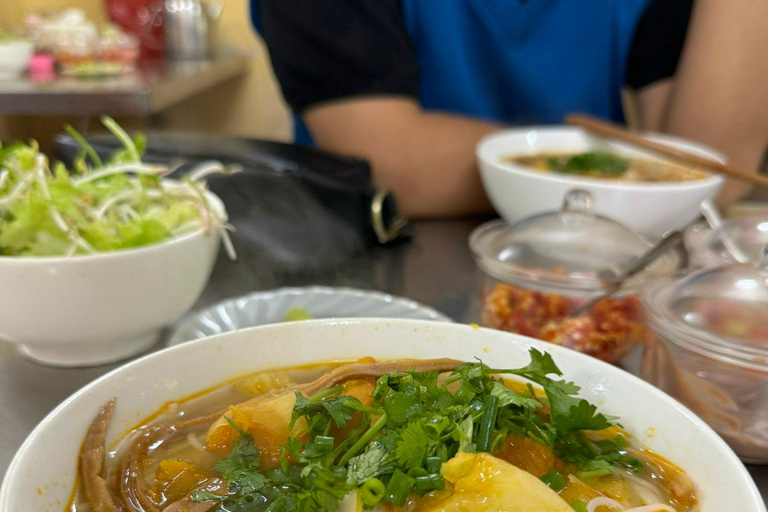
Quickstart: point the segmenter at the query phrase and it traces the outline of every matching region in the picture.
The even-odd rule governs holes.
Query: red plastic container
[[[141,43],[140,57],[149,58],[161,56],[164,49],[164,38],[162,18],[163,0],[105,0],[105,4],[110,20],[120,26],[126,31],[138,37]]]

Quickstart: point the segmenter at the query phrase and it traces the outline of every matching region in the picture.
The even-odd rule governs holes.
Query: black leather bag
[[[208,180],[210,188],[226,203],[231,223],[236,227],[235,244],[252,246],[285,265],[317,267],[336,262],[367,247],[391,243],[408,238],[410,234],[405,221],[398,216],[394,202],[390,194],[373,188],[369,164],[363,160],[338,156],[309,148],[282,143],[241,138],[199,134],[149,133],[144,161],[169,164],[180,167],[173,175],[183,174],[197,163],[213,160],[242,167],[242,172],[229,176],[211,176]],[[77,142],[67,135],[60,135],[55,139],[54,152],[59,159],[70,164],[82,151]],[[106,157],[117,149],[119,144],[111,135],[99,135],[86,137],[100,156]]]

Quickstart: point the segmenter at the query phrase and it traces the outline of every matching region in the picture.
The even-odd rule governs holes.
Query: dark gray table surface
[[[471,321],[476,313],[474,300],[477,281],[474,263],[466,242],[469,234],[479,220],[416,222],[414,241],[397,246],[375,249],[330,269],[307,271],[297,269],[287,272],[266,264],[263,259],[246,256],[234,262],[219,258],[210,283],[195,308],[201,307],[226,298],[258,290],[272,289],[284,286],[321,285],[354,287],[379,290],[409,298],[433,307],[460,321]],[[0,341],[0,479],[4,475],[14,453],[35,425],[60,402],[85,384],[118,366],[110,365],[85,369],[55,369],[36,365],[20,357],[11,345]],[[748,466],[764,497],[768,500],[768,466]]]

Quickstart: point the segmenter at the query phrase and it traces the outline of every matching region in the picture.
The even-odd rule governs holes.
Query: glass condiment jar
[[[649,242],[623,225],[594,213],[592,197],[585,191],[575,190],[567,193],[561,211],[538,214],[513,224],[501,220],[491,221],[475,229],[470,237],[470,245],[482,274],[482,288],[479,295],[480,323],[485,326],[529,336],[572,348],[610,362],[616,362],[645,338],[645,327],[642,321],[637,293],[640,284],[652,276],[672,275],[679,260],[673,253],[666,253],[629,281],[614,296],[600,300],[585,312],[574,317],[568,316],[616,282],[617,277],[629,269],[651,246]]]
[[[699,270],[686,276],[660,280],[647,287],[642,295],[643,310],[649,326],[649,334],[643,357],[642,374],[645,379],[675,397],[695,412],[719,433],[742,459],[749,462],[768,463],[768,321],[768,258],[763,257],[759,264],[738,264]]]
[[[687,229],[685,233],[685,244],[690,256],[690,266],[697,268],[713,267],[737,263],[735,258],[729,250],[728,244],[732,244],[752,262],[756,262],[760,255],[763,247],[768,243],[768,218],[764,216],[755,216],[725,221],[722,225],[713,230],[705,223],[697,223]]]

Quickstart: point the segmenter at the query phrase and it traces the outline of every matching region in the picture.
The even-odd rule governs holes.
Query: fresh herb
[[[194,502],[217,501],[225,500],[226,496],[222,496],[208,491],[194,491],[191,496],[191,500]]]
[[[623,174],[629,168],[629,161],[612,153],[602,152],[587,152],[567,157],[552,157],[547,159],[546,164],[549,169],[556,172],[567,174],[575,174],[584,175],[617,177]]]
[[[249,494],[261,489],[265,485],[267,480],[265,476],[258,471],[261,466],[260,455],[252,436],[238,427],[232,420],[225,416],[225,418],[240,435],[238,439],[234,441],[230,454],[216,463],[212,470],[219,472],[227,481],[231,491]]]
[[[416,483],[416,479],[407,475],[400,470],[396,470],[393,474],[387,486],[383,497],[384,501],[392,504],[398,506],[404,505],[411,491]]]
[[[547,486],[556,492],[558,492],[565,488],[568,484],[567,480],[558,471],[553,469],[540,478]]]
[[[281,449],[282,456],[278,469],[261,471],[251,436],[234,426],[240,435],[231,453],[216,466],[229,485],[229,495],[220,502],[219,511],[252,510],[245,507],[272,512],[335,512],[341,499],[355,488],[367,509],[383,501],[395,505],[403,505],[411,494],[421,495],[446,487],[440,472],[442,464],[461,452],[495,452],[511,434],[532,439],[550,448],[559,456],[577,466],[582,477],[593,478],[609,474],[616,469],[640,470],[641,463],[626,453],[627,442],[623,436],[590,436],[587,432],[603,430],[613,425],[613,418],[598,413],[595,407],[577,396],[580,388],[569,381],[554,379],[563,375],[548,354],[531,349],[529,365],[516,369],[493,369],[479,362],[463,364],[442,381],[437,372],[403,372],[384,375],[377,381],[371,405],[364,405],[357,398],[343,395],[343,386],[330,388],[312,396],[296,393],[291,426],[301,419],[308,425],[308,434],[302,440],[290,438]],[[557,471],[550,471],[541,479],[557,492],[567,485],[565,477]],[[500,374],[528,380],[522,391],[515,391],[499,379]],[[338,429],[344,429],[344,436],[333,438]],[[537,392],[530,383],[540,385],[543,392]]]

